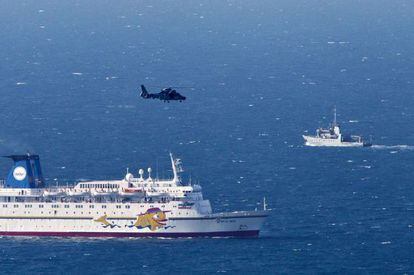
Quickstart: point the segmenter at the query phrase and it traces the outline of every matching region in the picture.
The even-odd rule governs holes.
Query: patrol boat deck
[[[264,211],[242,211],[223,213],[212,213],[210,202],[203,198],[201,185],[183,184],[180,175],[183,171],[180,160],[174,158],[170,155],[174,178],[167,180],[158,180],[151,177],[151,168],[148,168],[148,177],[144,179],[144,170],[140,168],[138,179],[129,171],[123,179],[118,180],[77,182],[74,187],[46,187],[40,164],[39,155],[27,155],[6,156],[14,161],[14,165],[8,174],[7,179],[1,182],[0,191],[0,235],[53,236],[100,237],[253,237],[257,236],[268,214],[264,206]]]

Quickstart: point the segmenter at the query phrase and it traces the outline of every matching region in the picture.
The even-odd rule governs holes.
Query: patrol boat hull
[[[339,138],[335,139],[326,139],[314,136],[309,136],[303,135],[303,137],[305,141],[305,145],[308,146],[313,146],[324,147],[322,146],[329,147],[368,147],[372,145],[367,143],[361,142],[351,142],[341,141]]]

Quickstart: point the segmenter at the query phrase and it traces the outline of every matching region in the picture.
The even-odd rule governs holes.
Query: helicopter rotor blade
[[[185,86],[158,86],[147,85],[147,87],[152,88],[158,88],[162,89],[166,88],[179,89],[189,89],[194,91],[195,90],[197,89],[195,87]]]

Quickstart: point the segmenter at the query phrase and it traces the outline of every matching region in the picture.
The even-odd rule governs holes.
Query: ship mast
[[[172,153],[170,153],[171,165],[172,165],[173,173],[174,177],[173,180],[177,185],[177,183],[181,183],[180,173],[181,173],[184,171],[182,167],[182,164],[180,159],[174,159]]]
[[[170,151],[170,153],[169,156],[170,154],[171,163],[173,171],[174,178],[173,179],[175,183],[178,179],[177,169],[176,167],[172,153]]]
[[[334,115],[333,126],[337,126],[337,117],[336,110],[336,106],[334,106]]]

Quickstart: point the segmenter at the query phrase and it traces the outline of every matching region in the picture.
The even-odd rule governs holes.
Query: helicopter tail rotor
[[[141,91],[142,89],[140,96],[144,98],[148,98],[149,96],[149,94],[144,85],[141,85]]]

